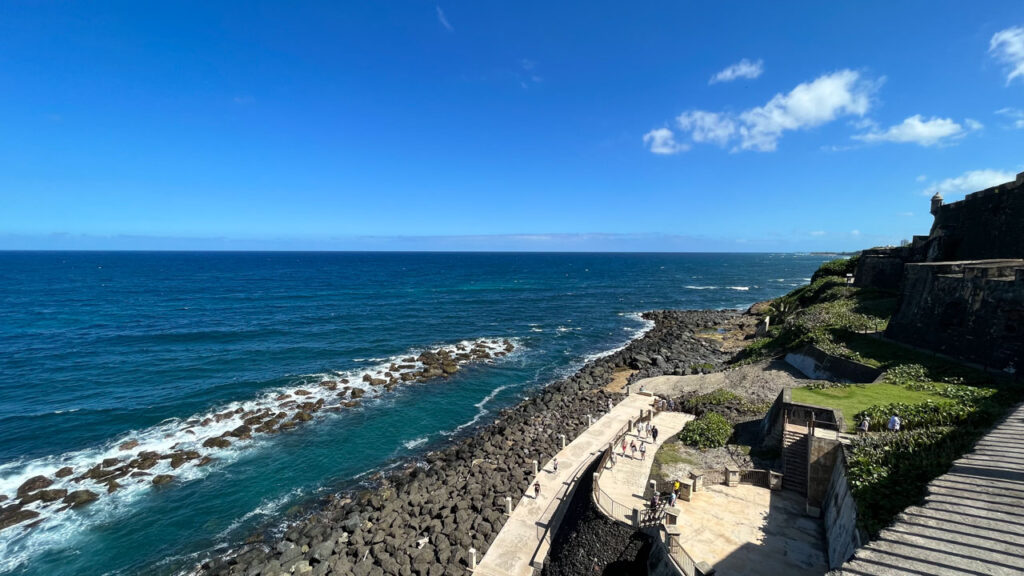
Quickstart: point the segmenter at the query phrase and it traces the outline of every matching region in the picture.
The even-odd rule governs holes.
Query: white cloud
[[[1012,27],[995,33],[991,39],[989,52],[1006,65],[1008,71],[1006,84],[1008,85],[1017,77],[1024,77],[1024,27]]]
[[[653,129],[642,137],[645,145],[649,145],[650,151],[655,154],[664,155],[669,155],[688,150],[689,146],[685,144],[681,144],[676,142],[672,131],[666,128]]]
[[[730,82],[740,78],[749,79],[754,79],[760,76],[763,72],[763,60],[758,60],[753,62],[744,58],[739,62],[728,67],[711,77],[708,84],[714,84],[724,82]]]
[[[923,182],[927,180],[927,176],[923,174],[922,174],[917,177],[916,176],[916,181],[919,182]]]
[[[858,229],[854,229],[849,233],[853,236],[860,236],[861,234],[861,233]]]
[[[817,230],[815,231],[811,231],[809,235],[817,237],[823,236],[827,233],[826,232],[821,230]]]
[[[866,142],[884,142],[913,143],[923,146],[930,146],[963,137],[970,130],[978,130],[982,128],[982,124],[970,119],[965,120],[966,128],[950,118],[940,118],[936,117],[925,119],[919,114],[907,118],[901,123],[890,127],[885,130],[873,130],[853,137]]]
[[[454,31],[453,26],[449,22],[442,8],[438,5],[439,6],[435,6],[436,10],[437,18],[439,22],[443,27],[449,31]]]
[[[681,130],[689,132],[693,141],[698,143],[711,142],[723,146],[732,138],[736,131],[736,124],[733,119],[724,114],[696,110],[685,112],[676,118],[676,122]]]
[[[955,194],[969,193],[981,190],[1013,180],[1016,176],[1010,172],[987,169],[966,172],[959,176],[943,180],[930,186],[923,191],[923,195],[930,196],[940,192],[944,197]]]
[[[871,81],[863,78],[857,71],[841,70],[817,78],[810,82],[800,84],[786,94],[777,94],[763,106],[752,108],[737,114],[726,112],[717,113],[700,110],[685,111],[676,120],[679,130],[689,135],[693,142],[702,143],[709,142],[724,147],[733,142],[733,150],[774,151],[784,132],[813,128],[830,122],[841,116],[863,116],[871,107],[872,95],[881,81]]]
[[[1007,107],[996,111],[995,113],[1008,117],[1012,123],[1012,128],[1024,129],[1024,110]]]
[[[975,131],[982,130],[985,126],[980,122],[970,118],[965,118],[964,123],[968,130]]]

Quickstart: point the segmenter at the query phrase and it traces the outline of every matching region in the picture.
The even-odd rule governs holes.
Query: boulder
[[[28,520],[38,517],[39,513],[32,510],[25,510],[18,508],[20,509],[7,510],[0,514],[0,530],[2,530]]]
[[[297,421],[304,422],[308,421],[312,419],[312,417],[309,413],[304,411],[300,411],[293,416],[293,420]]]
[[[110,468],[117,465],[121,460],[117,458],[107,458],[102,461],[102,468]]]
[[[139,445],[138,441],[134,439],[123,443],[119,446],[119,450],[125,451],[133,449]]]
[[[54,482],[47,477],[40,475],[31,478],[24,482],[17,490],[17,495],[19,498],[23,498],[31,492],[49,487]]]
[[[152,482],[155,485],[162,485],[167,484],[173,481],[174,477],[173,475],[169,475],[163,474],[165,475],[158,475],[153,477]]]
[[[68,493],[63,499],[62,502],[68,505],[72,508],[75,508],[86,505],[98,499],[98,495],[90,490],[79,490]]]
[[[365,393],[365,390],[359,388],[355,388],[351,390],[351,396],[353,399],[357,399],[363,397]]]
[[[203,447],[210,448],[226,448],[230,446],[231,442],[227,439],[220,437],[215,438],[210,438],[203,442]]]
[[[293,392],[297,396],[307,396],[311,394],[312,393],[304,389],[298,389]]]
[[[62,478],[73,475],[73,467],[67,466],[60,469],[55,473],[55,477]]]

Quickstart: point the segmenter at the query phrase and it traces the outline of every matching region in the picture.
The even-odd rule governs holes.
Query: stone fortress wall
[[[1024,357],[1024,175],[1023,171],[1012,181],[967,195],[962,201],[945,204],[939,194],[932,198],[931,211],[935,218],[929,236],[915,236],[913,242],[906,246],[866,250],[861,255],[855,277],[855,286],[899,291],[899,304],[885,335],[898,341],[970,360],[1000,370],[1016,370]]]

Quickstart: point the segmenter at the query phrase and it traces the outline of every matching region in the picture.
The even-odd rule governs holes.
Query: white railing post
[[[565,434],[561,434],[561,447],[564,449],[566,446],[566,436]]]
[[[537,460],[533,460],[533,473],[535,476],[539,474],[538,466],[538,462]]]
[[[471,557],[470,562],[470,570],[475,570],[477,566],[476,552],[475,548],[470,548],[469,551]]]
[[[512,499],[510,496],[506,496],[505,498],[507,506],[507,512],[510,516],[511,515],[513,510],[512,507]]]

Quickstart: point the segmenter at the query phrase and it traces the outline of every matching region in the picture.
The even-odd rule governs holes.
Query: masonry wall
[[[836,458],[830,482],[822,504],[822,515],[826,537],[829,567],[831,569],[839,568],[864,543],[857,527],[857,506],[849,487],[846,472],[846,463],[845,452],[840,448]]]
[[[1024,179],[1023,174],[1015,181],[970,194],[961,201],[943,205],[938,210],[930,234],[932,244],[929,248],[928,261],[947,261],[1016,258],[1024,257]]]
[[[953,273],[943,273],[942,269],[933,265],[911,264],[906,266],[898,309],[890,323],[885,335],[895,340],[973,361],[995,369],[1003,370],[1013,363],[1018,370],[1024,357],[1024,277],[1019,271],[1014,277],[990,278]]]

